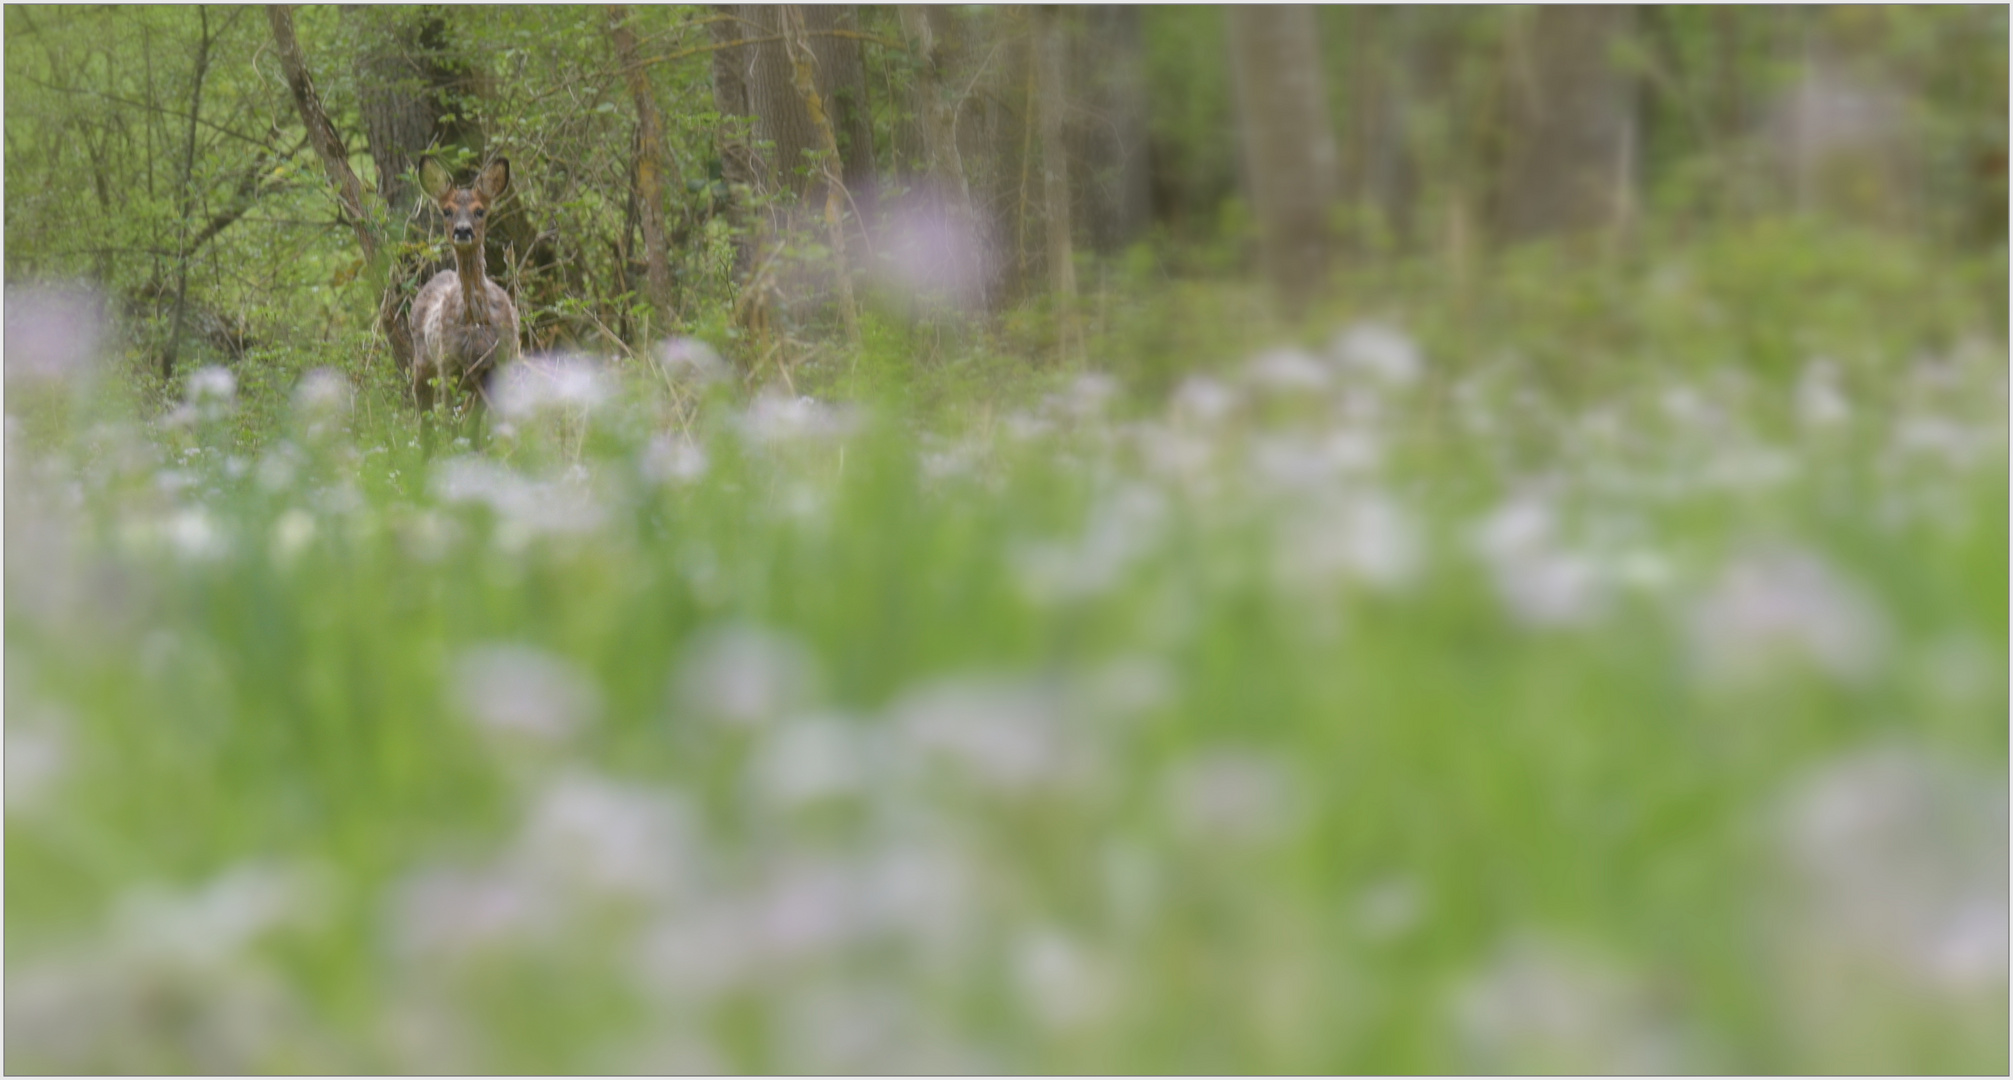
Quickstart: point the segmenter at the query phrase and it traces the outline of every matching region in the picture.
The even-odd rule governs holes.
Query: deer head
[[[461,253],[480,248],[485,231],[487,210],[503,197],[509,186],[509,162],[501,157],[483,169],[472,187],[456,187],[449,172],[435,160],[428,158],[422,162],[420,179],[423,189],[437,205],[447,226],[454,247]]]

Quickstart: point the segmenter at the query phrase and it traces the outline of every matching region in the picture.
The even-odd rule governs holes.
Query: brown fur
[[[482,402],[489,372],[519,356],[519,316],[506,291],[486,275],[483,248],[487,212],[503,195],[509,184],[509,163],[501,158],[486,168],[473,187],[456,188],[446,170],[430,159],[421,166],[422,184],[444,217],[457,268],[439,272],[416,294],[408,319],[414,354],[411,374],[415,399],[422,413],[431,412],[436,386],[456,388]]]

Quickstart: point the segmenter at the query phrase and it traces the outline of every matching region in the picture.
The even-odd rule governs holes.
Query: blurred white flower
[[[1818,359],[1806,364],[1798,383],[1795,394],[1795,403],[1798,419],[1805,427],[1814,428],[1832,426],[1851,418],[1851,405],[1839,384],[1839,372],[1837,363],[1827,359]]]
[[[107,324],[103,297],[89,287],[52,285],[8,285],[4,292],[4,346],[6,354],[5,373],[7,380],[43,380],[88,377],[95,369]]]
[[[274,562],[283,566],[291,564],[314,540],[317,530],[316,522],[312,514],[299,508],[289,508],[275,523],[271,545],[271,557]]]
[[[1499,595],[1516,619],[1532,627],[1556,627],[1580,625],[1593,620],[1603,611],[1607,595],[1606,582],[1598,565],[1588,558],[1559,548],[1555,541],[1557,522],[1551,503],[1540,495],[1524,494],[1511,499],[1482,521],[1473,534],[1475,551],[1490,568]]]
[[[557,888],[584,889],[603,894],[655,901],[667,900],[689,885],[696,855],[695,836],[688,807],[672,794],[656,789],[619,783],[576,770],[557,777],[538,796],[518,842],[514,857],[527,872]]]
[[[1289,773],[1274,757],[1255,750],[1214,748],[1197,752],[1173,764],[1165,776],[1164,793],[1172,822],[1181,833],[1197,841],[1249,844],[1273,841],[1284,835],[1295,822],[1295,793]]]
[[[1075,378],[1061,394],[1049,396],[1045,402],[1051,412],[1057,412],[1081,421],[1093,420],[1103,415],[1110,402],[1119,395],[1121,388],[1116,378],[1101,372],[1087,372]]]
[[[171,548],[181,557],[193,561],[213,561],[221,558],[229,552],[229,539],[208,513],[199,507],[189,507],[177,512],[162,525],[162,532]]]
[[[1805,661],[1841,680],[1856,681],[1870,676],[1885,652],[1886,632],[1880,612],[1858,589],[1841,579],[1814,554],[1786,549],[1766,549],[1738,557],[1725,568],[1712,588],[1690,611],[1692,647],[1707,679],[1736,685],[1762,676],[1783,659]]]
[[[806,396],[792,397],[765,391],[750,404],[738,420],[737,426],[745,438],[760,444],[777,444],[809,439],[843,438],[858,429],[858,419],[854,412],[833,407]]]
[[[1331,370],[1308,352],[1293,348],[1276,348],[1261,353],[1248,362],[1244,374],[1247,382],[1263,390],[1281,394],[1324,391],[1332,382]]]
[[[1147,471],[1156,479],[1185,483],[1189,487],[1207,490],[1218,451],[1218,444],[1211,438],[1172,427],[1148,422],[1134,427],[1131,433]]]
[[[561,354],[528,357],[504,367],[497,373],[491,395],[497,414],[503,418],[520,421],[549,410],[592,410],[609,400],[614,394],[613,381],[598,361],[585,357]]]
[[[653,438],[644,451],[640,464],[640,472],[645,478],[658,483],[690,484],[704,477],[709,467],[709,459],[704,447],[688,437],[664,432]]]
[[[799,641],[785,634],[751,626],[730,626],[704,632],[688,645],[674,680],[678,698],[685,707],[706,718],[737,725],[760,725],[809,704],[817,693],[819,677],[815,656]]]
[[[910,200],[895,208],[882,227],[875,275],[883,286],[898,294],[933,302],[963,305],[977,302],[988,274],[986,264],[987,249],[976,223],[943,207]]]
[[[1357,925],[1368,940],[1381,942],[1395,940],[1412,932],[1423,920],[1427,903],[1424,891],[1416,879],[1408,876],[1399,876],[1378,881],[1364,890],[1357,898]]]
[[[311,865],[252,862],[233,866],[199,889],[186,893],[147,886],[124,894],[115,905],[113,938],[118,949],[128,956],[198,968],[212,967],[233,959],[252,941],[280,927],[312,925],[327,914],[328,877],[325,871]]]
[[[43,805],[61,780],[69,759],[67,740],[55,725],[46,721],[30,721],[15,711],[6,726],[4,759],[5,807],[9,814],[19,815],[36,809]]]
[[[1167,661],[1156,656],[1137,654],[1114,658],[1082,674],[1074,683],[1072,701],[1088,716],[1123,721],[1170,706],[1176,702],[1179,679]]]
[[[908,744],[930,756],[950,762],[962,772],[1001,792],[1018,793],[1064,780],[1068,765],[1058,701],[1037,688],[1014,682],[980,679],[947,679],[927,684],[904,694],[890,709],[891,719]]]
[[[1786,924],[1810,948],[1868,958],[1915,986],[1957,993],[2005,994],[2008,977],[2008,800],[2004,776],[1908,747],[1882,746],[1854,751],[1823,765],[1793,784],[1784,803],[1780,833],[1798,885]]]
[[[501,464],[480,457],[463,455],[435,464],[429,488],[443,502],[476,502],[488,504],[500,518],[499,542],[514,548],[538,536],[587,534],[600,528],[607,520],[608,508],[579,477],[534,481]]]
[[[411,558],[424,563],[437,562],[448,554],[460,538],[460,531],[451,519],[431,509],[418,509],[395,519],[394,528],[402,548]]]
[[[2003,422],[1975,427],[1939,415],[1908,415],[1896,424],[1892,440],[1891,458],[1900,461],[1922,457],[1930,458],[1953,470],[1966,470],[1986,460],[2004,460],[2007,432]]]
[[[347,378],[332,368],[318,367],[306,373],[297,384],[293,396],[294,408],[304,416],[319,419],[335,418],[347,414],[352,404],[353,392]]]
[[[1453,1001],[1455,1026],[1475,1071],[1489,1073],[1611,1074],[1691,1073],[1685,1040],[1671,1017],[1660,1015],[1645,980],[1589,950],[1528,938],[1515,941],[1461,987]]]
[[[188,375],[185,384],[185,400],[196,412],[199,419],[212,420],[227,414],[234,402],[236,390],[236,377],[228,368],[212,365],[197,369]]]
[[[493,870],[481,871],[428,867],[396,884],[392,895],[393,945],[399,955],[413,960],[456,959],[481,950],[540,941],[555,935],[564,920],[559,900],[550,888],[520,873]]]
[[[492,644],[467,647],[455,654],[450,669],[450,696],[465,715],[488,729],[551,740],[565,738],[593,719],[601,707],[601,695],[591,679],[571,662],[534,647],[518,644]]]
[[[1404,585],[1413,579],[1419,566],[1421,545],[1413,522],[1388,497],[1375,493],[1324,499],[1290,515],[1280,528],[1274,568],[1280,588],[1291,591],[1344,579],[1355,579],[1386,590]]]
[[[634,952],[635,974],[645,989],[676,1002],[706,1001],[750,984],[762,976],[766,961],[754,913],[746,902],[722,900],[691,910],[678,910],[656,921],[642,936]]]
[[[1094,1024],[1108,1016],[1118,999],[1117,973],[1072,937],[1050,926],[1022,932],[1017,941],[1014,956],[1014,972],[1024,1007],[1046,1030],[1063,1032]]]
[[[657,348],[656,356],[663,372],[675,382],[703,385],[725,380],[731,376],[732,369],[707,342],[695,338],[681,337],[664,340]]]
[[[1166,498],[1156,487],[1128,483],[1094,504],[1084,536],[1074,542],[1052,542],[1023,545],[1013,552],[1012,559],[1021,589],[1031,602],[1044,605],[1072,601],[1098,595],[1116,586],[1124,570],[1159,544],[1168,514]]]
[[[752,763],[751,782],[754,791],[765,803],[787,810],[826,799],[851,795],[862,791],[875,771],[874,748],[857,728],[859,722],[836,716],[817,714],[792,718],[774,727]]]
[[[1398,328],[1375,322],[1366,322],[1347,328],[1335,341],[1331,350],[1345,372],[1362,375],[1389,386],[1398,387],[1413,385],[1423,373],[1423,365],[1416,344]]]
[[[1239,394],[1234,389],[1207,375],[1193,375],[1184,379],[1174,392],[1170,402],[1171,419],[1201,426],[1215,425],[1229,416],[1240,404]]]
[[[268,492],[279,492],[292,485],[299,475],[303,465],[303,456],[299,448],[290,441],[282,440],[261,456],[257,467],[256,480],[260,488]]]

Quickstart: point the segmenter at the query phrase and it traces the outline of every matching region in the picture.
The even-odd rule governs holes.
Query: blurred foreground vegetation
[[[1336,173],[1253,182],[1238,63],[1273,31],[1210,9],[777,9],[295,9],[289,16],[372,202],[345,218],[268,53],[268,12],[235,8],[7,9],[6,742],[7,1069],[26,1072],[1997,1072],[2007,1069],[2007,410],[2004,9],[1645,9],[1552,27],[1530,10],[1319,9],[1314,52]],[[482,444],[451,424],[428,450],[383,320],[438,256],[425,214],[388,168],[413,141],[465,168],[507,153],[520,184],[505,272],[539,359],[499,374]],[[790,169],[754,38],[814,44],[843,160]],[[1634,148],[1583,205],[1521,198],[1536,144]],[[1624,101],[1562,136],[1504,97],[1504,86]],[[1275,228],[1311,190],[1324,216],[1312,253]],[[1589,34],[1605,64],[1541,63]],[[818,185],[850,196],[834,233]]]

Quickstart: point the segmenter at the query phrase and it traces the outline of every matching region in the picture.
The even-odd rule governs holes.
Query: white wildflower
[[[704,477],[709,467],[709,459],[704,447],[690,438],[666,433],[654,437],[645,450],[640,463],[640,472],[645,478],[658,483],[690,484]]]
[[[655,352],[662,371],[674,382],[701,385],[727,380],[733,371],[711,346],[699,339],[682,337],[669,339],[660,344]]]
[[[352,404],[353,392],[347,378],[335,370],[325,367],[317,367],[304,375],[296,386],[293,396],[293,405],[298,413],[312,421],[325,421],[340,418],[348,413]]]
[[[1473,547],[1492,571],[1498,593],[1517,620],[1534,627],[1572,626],[1589,622],[1603,611],[1607,592],[1603,573],[1592,560],[1556,546],[1557,517],[1549,502],[1539,496],[1527,495],[1514,498],[1495,511],[1476,528]]]
[[[475,502],[488,504],[500,518],[499,540],[507,547],[516,547],[541,535],[574,535],[593,532],[607,522],[608,508],[579,477],[534,481],[498,463],[465,454],[439,463],[434,468],[429,487],[444,502]]]
[[[613,380],[598,362],[586,357],[567,355],[529,356],[502,369],[497,374],[491,395],[498,415],[506,419],[520,421],[549,410],[591,410],[607,402],[614,394]]]
[[[1171,398],[1170,411],[1174,420],[1202,426],[1212,426],[1227,418],[1241,404],[1238,394],[1234,389],[1215,379],[1205,375],[1188,376],[1178,387]]]
[[[200,368],[189,374],[185,383],[185,403],[194,420],[205,422],[217,420],[229,414],[235,406],[236,376],[227,368],[212,365]]]
[[[1410,934],[1424,919],[1426,904],[1425,894],[1417,880],[1406,875],[1377,881],[1358,895],[1356,909],[1358,926],[1368,940],[1381,942],[1396,940]]]
[[[325,872],[312,866],[256,862],[237,865],[191,893],[148,887],[122,895],[115,909],[114,941],[129,956],[196,968],[214,967],[235,958],[249,943],[278,928],[316,923],[324,914],[328,882]]]
[[[25,721],[17,713],[12,716],[5,731],[5,806],[8,813],[17,815],[37,809],[44,804],[62,778],[70,757],[67,742],[60,730],[50,723]]]
[[[751,441],[762,444],[777,444],[809,439],[814,440],[842,438],[854,432],[858,426],[857,414],[816,401],[808,396],[790,397],[765,391],[751,403],[739,418],[737,425],[742,434]]]
[[[1460,989],[1454,1002],[1456,1026],[1475,1071],[1497,1073],[1658,1074],[1688,1072],[1685,1042],[1671,1018],[1659,1014],[1644,979],[1589,950],[1531,939],[1516,941]]]
[[[1851,415],[1851,405],[1839,384],[1839,371],[1836,363],[1827,359],[1819,359],[1806,364],[1794,393],[1798,419],[1807,429],[1833,426],[1849,419]]]
[[[575,770],[560,776],[541,792],[519,839],[515,857],[528,872],[556,886],[648,900],[670,899],[689,883],[695,852],[693,828],[687,806],[668,792],[619,783]]]
[[[2003,777],[1912,748],[1887,745],[1856,751],[1824,765],[1794,785],[1783,807],[1781,834],[1798,886],[1788,924],[1808,947],[1866,958],[1917,987],[1960,993],[2005,993],[2008,975],[2008,801]]]
[[[1074,700],[1091,716],[1122,721],[1171,706],[1177,699],[1178,677],[1170,665],[1158,657],[1147,655],[1127,655],[1110,660],[1082,675],[1076,682]]]
[[[103,298],[89,288],[42,285],[24,287],[11,284],[5,288],[4,313],[6,363],[5,375],[9,382],[24,379],[44,380],[88,377],[95,367],[107,327]]]
[[[413,959],[459,958],[486,949],[543,940],[556,933],[564,918],[556,895],[522,873],[429,868],[410,876],[395,887],[392,904],[394,947],[401,956]]]
[[[1090,372],[1077,376],[1062,394],[1052,396],[1047,400],[1052,410],[1079,420],[1092,420],[1102,415],[1110,403],[1120,393],[1120,385],[1112,376],[1099,372]]]
[[[1393,387],[1410,386],[1420,378],[1424,368],[1417,345],[1398,328],[1376,322],[1366,322],[1348,328],[1333,342],[1332,351],[1345,372],[1364,376]]]
[[[814,655],[792,636],[751,626],[733,626],[705,632],[688,646],[675,679],[678,696],[684,706],[701,716],[735,725],[763,724],[809,703],[817,693],[818,671]]]
[[[274,562],[283,566],[291,564],[313,541],[317,532],[316,522],[312,514],[299,508],[289,508],[275,523],[271,545],[271,557]]]
[[[894,725],[913,747],[946,762],[995,789],[1014,794],[1061,780],[1068,764],[1058,704],[1052,696],[1032,687],[1004,681],[952,679],[934,682],[905,694],[890,708]]]
[[[1766,550],[1739,557],[1724,569],[1715,585],[1693,608],[1689,620],[1694,651],[1707,678],[1721,683],[1748,682],[1766,673],[1773,663],[1785,659],[1805,661],[1841,680],[1857,680],[1869,675],[1885,651],[1886,636],[1880,612],[1859,590],[1843,580],[1813,554],[1791,550]]]
[[[182,558],[192,561],[213,561],[221,558],[230,551],[228,537],[207,512],[198,507],[189,507],[178,512],[163,523],[162,532],[172,549]]]
[[[452,661],[450,693],[458,707],[471,719],[491,730],[554,740],[568,736],[593,719],[600,709],[601,697],[592,680],[573,663],[536,648],[518,644],[492,644],[463,648]]]
[[[678,910],[658,920],[642,935],[634,954],[635,972],[645,989],[681,1004],[709,1000],[756,982],[764,975],[766,960],[756,916],[748,902],[723,900],[688,910]]]
[[[1017,941],[1014,957],[1014,972],[1025,1009],[1045,1028],[1054,1031],[1067,1031],[1095,1023],[1106,1017],[1119,998],[1116,973],[1082,944],[1055,928],[1044,927],[1024,932]]]
[[[1278,839],[1293,825],[1295,796],[1290,775],[1271,755],[1249,750],[1215,748],[1196,753],[1174,764],[1166,775],[1164,790],[1169,814],[1175,826],[1188,837],[1200,841],[1252,844]]]
[[[829,715],[808,715],[787,720],[772,731],[754,760],[751,776],[752,788],[764,802],[786,810],[824,800],[862,792],[875,770],[874,749],[858,728],[860,722]]]
[[[1263,390],[1281,394],[1324,391],[1331,383],[1332,376],[1329,368],[1307,352],[1292,348],[1280,348],[1266,351],[1253,358],[1246,366],[1245,377],[1249,383]]]
[[[1291,516],[1280,531],[1275,566],[1281,588],[1291,591],[1344,579],[1355,579],[1386,590],[1407,584],[1418,571],[1420,546],[1415,526],[1393,501],[1382,495],[1366,494],[1353,497],[1327,499]]]
[[[1034,603],[1044,605],[1077,600],[1101,594],[1116,586],[1125,570],[1159,544],[1168,513],[1166,497],[1156,488],[1135,484],[1122,487],[1094,505],[1084,536],[1073,542],[1052,542],[1023,545],[1013,553],[1014,567],[1024,594]]]

